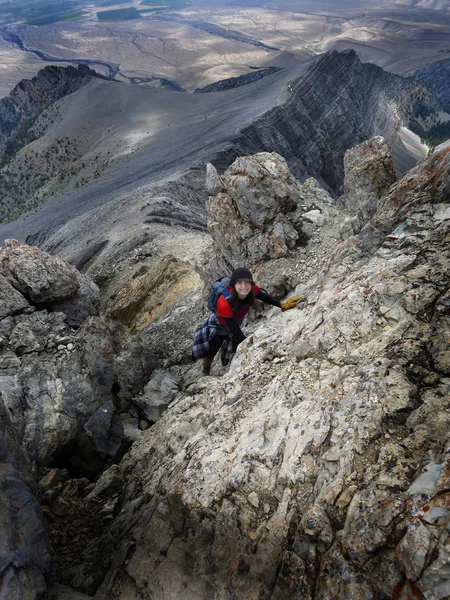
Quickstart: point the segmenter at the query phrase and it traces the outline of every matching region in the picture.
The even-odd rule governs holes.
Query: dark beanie
[[[253,277],[248,269],[241,267],[242,268],[237,268],[232,274],[230,280],[230,286],[234,288],[234,286],[238,280],[248,281],[252,283],[253,286],[254,284]]]

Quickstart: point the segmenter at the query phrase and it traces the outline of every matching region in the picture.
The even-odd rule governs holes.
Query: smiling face
[[[238,280],[235,285],[235,288],[237,293],[240,300],[243,300],[250,292],[252,288],[252,285],[250,281],[242,280]]]

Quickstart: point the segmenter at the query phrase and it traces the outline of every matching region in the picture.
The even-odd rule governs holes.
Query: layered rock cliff
[[[422,82],[432,87],[442,103],[443,108],[448,112],[450,112],[450,79],[449,75],[450,71],[450,59],[446,59],[434,62],[413,72],[413,74]]]
[[[239,133],[230,143],[228,148],[218,154],[213,163],[221,169],[226,168],[236,157],[263,151],[275,151],[284,157],[296,178],[316,177],[336,193],[342,193],[343,175],[343,157],[347,149],[374,135],[384,135],[394,147],[399,146],[397,135],[400,125],[413,125],[424,102],[430,110],[438,110],[439,102],[414,78],[407,79],[393,75],[370,63],[362,64],[353,49],[339,53],[335,51],[328,53],[313,63],[304,75],[292,80],[288,86],[288,97],[285,103],[274,108]]]

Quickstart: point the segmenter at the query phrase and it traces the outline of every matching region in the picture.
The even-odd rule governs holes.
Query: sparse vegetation
[[[0,222],[8,222],[18,218],[21,214],[35,208],[49,196],[61,192],[71,185],[77,188],[85,185],[94,179],[100,178],[109,164],[109,158],[98,155],[92,162],[92,170],[84,157],[81,139],[57,138],[50,144],[46,146],[29,146],[14,154],[0,167]],[[76,179],[80,172],[84,173],[83,177]]]
[[[427,130],[422,129],[421,131],[419,128],[414,132],[417,134],[425,141],[427,145],[433,148],[447,140],[450,139],[450,121],[437,124]]]
[[[430,89],[424,86],[412,88],[399,103],[400,108],[405,114],[408,123],[408,127],[422,139],[428,146],[433,147],[447,140],[450,136],[450,122],[442,122],[440,115],[440,107]]]

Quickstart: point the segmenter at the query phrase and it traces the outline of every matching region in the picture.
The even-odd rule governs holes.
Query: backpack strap
[[[232,296],[227,286],[222,292],[222,295],[231,307],[231,296]]]

